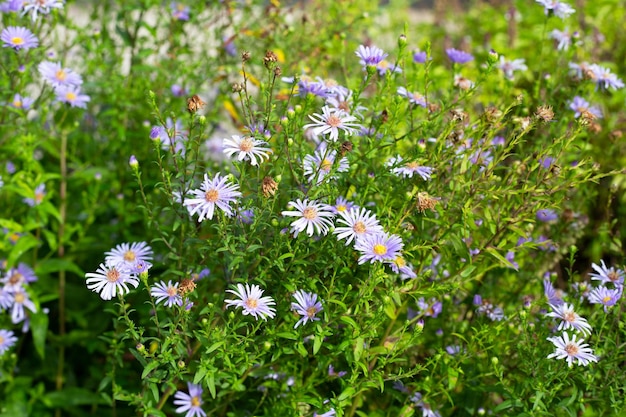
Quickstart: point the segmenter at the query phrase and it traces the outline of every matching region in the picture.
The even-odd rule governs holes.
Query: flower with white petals
[[[328,138],[334,142],[339,139],[339,131],[342,130],[347,137],[358,132],[361,126],[355,122],[357,118],[340,109],[323,106],[322,109],[322,114],[316,113],[308,116],[314,123],[304,125],[303,128],[306,129],[311,128],[314,135],[328,135]]]
[[[326,235],[329,229],[332,225],[332,219],[334,215],[329,205],[319,203],[314,200],[309,201],[308,199],[302,200],[298,199],[294,202],[292,201],[287,204],[297,210],[291,211],[283,211],[282,216],[299,217],[291,223],[291,230],[295,237],[301,232],[305,231],[311,237],[315,231],[316,233]]]
[[[227,182],[227,177],[220,177],[220,173],[217,173],[214,179],[209,179],[208,175],[204,173],[204,180],[200,189],[190,190],[191,197],[185,199],[183,204],[187,207],[190,215],[192,216],[196,213],[199,213],[198,222],[208,219],[213,219],[216,206],[226,213],[227,216],[232,216],[233,212],[230,203],[235,202],[237,197],[243,195],[238,190],[240,185]]]
[[[591,334],[592,327],[587,322],[587,320],[579,316],[574,310],[573,305],[565,303],[560,305],[550,305],[553,311],[545,315],[563,320],[558,324],[558,330],[566,330],[573,329],[585,335]]]
[[[236,295],[240,300],[224,300],[228,306],[242,307],[243,311],[241,312],[245,315],[253,315],[257,320],[261,318],[267,321],[267,317],[273,318],[275,315],[275,309],[269,306],[275,305],[275,301],[270,296],[262,297],[264,290],[261,290],[259,286],[246,284],[245,287],[241,284],[237,284],[237,290],[228,290],[226,291]]]
[[[546,338],[555,345],[556,349],[555,352],[547,356],[547,358],[566,359],[568,366],[572,366],[575,361],[579,365],[587,366],[590,362],[597,362],[598,358],[593,353],[593,351],[588,344],[584,343],[584,338],[577,339],[576,335],[572,335],[570,339],[568,332],[564,332],[561,336]]]
[[[267,147],[268,143],[250,136],[244,136],[232,135],[230,139],[224,139],[223,144],[223,152],[232,158],[237,153],[237,161],[249,161],[252,166],[255,166],[263,162],[263,160],[269,158],[268,154],[272,152],[271,148]]]

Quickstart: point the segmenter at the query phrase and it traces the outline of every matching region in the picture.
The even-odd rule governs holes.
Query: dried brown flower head
[[[262,190],[264,197],[268,198],[271,194],[273,196],[278,188],[278,185],[274,179],[268,176],[267,176],[263,178],[262,183]]]
[[[341,143],[340,148],[340,156],[342,157],[353,150],[353,144],[349,141],[345,141]]]
[[[193,114],[204,107],[206,103],[202,101],[202,99],[197,95],[193,95],[193,96],[187,99],[187,108],[190,113]]]
[[[424,213],[427,210],[434,210],[438,203],[438,199],[432,197],[426,192],[419,192],[416,197],[416,205],[417,209],[420,213]]]
[[[277,55],[272,51],[268,50],[265,55],[263,59],[264,66],[269,69],[273,69],[274,65],[278,60]]]
[[[187,294],[194,291],[196,287],[196,283],[191,279],[183,279],[180,283],[178,290],[179,294],[184,297]]]
[[[538,118],[543,120],[545,122],[550,122],[554,117],[554,113],[551,107],[549,106],[539,106],[535,114]]]
[[[249,51],[243,51],[241,55],[242,62],[246,62],[250,59],[251,55]]]

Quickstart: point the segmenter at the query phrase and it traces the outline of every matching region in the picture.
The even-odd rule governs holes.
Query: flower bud
[[[138,161],[135,156],[136,155],[131,155],[129,159],[129,163],[130,167],[134,170],[138,170],[137,169],[139,165]]]

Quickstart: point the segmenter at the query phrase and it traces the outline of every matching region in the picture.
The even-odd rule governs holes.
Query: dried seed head
[[[623,134],[624,133],[620,130],[615,130],[610,133],[610,137],[615,140],[618,139],[622,138]]]
[[[244,51],[243,53],[242,51],[241,58],[242,62],[246,62],[250,59],[251,55],[249,51]]]
[[[434,210],[438,202],[438,199],[431,197],[428,193],[424,192],[419,192],[416,197],[416,207],[419,212],[423,213],[427,210]]]
[[[461,109],[452,109],[450,112],[453,121],[457,121],[466,122],[469,117],[468,113]]]
[[[493,106],[489,106],[485,111],[484,115],[487,121],[491,123],[495,122],[501,118],[503,114],[500,110]]]
[[[262,191],[265,198],[267,198],[274,195],[278,187],[278,185],[274,179],[268,176],[267,176],[263,178],[262,183]]]
[[[539,106],[535,114],[538,118],[543,120],[545,122],[550,122],[554,117],[554,113],[551,107],[549,106]]]
[[[349,141],[345,141],[341,143],[340,148],[340,156],[342,157],[353,150],[353,144]]]
[[[468,79],[464,77],[458,76],[460,77],[455,77],[454,84],[454,86],[459,88],[460,89],[465,91],[469,90],[472,86],[472,82]]]
[[[588,127],[589,131],[593,133],[598,133],[602,131],[602,126],[599,124],[595,122],[591,122]]]
[[[189,279],[183,279],[180,284],[178,288],[178,290],[179,294],[183,297],[187,294],[194,291],[196,287],[196,283],[193,280]]]
[[[243,89],[243,85],[239,83],[233,83],[231,87],[232,88],[232,92],[237,93],[241,92]]]
[[[440,106],[438,104],[434,103],[428,103],[428,109],[430,113],[434,113],[439,111],[440,110]]]
[[[278,61],[277,55],[272,51],[268,50],[265,55],[263,59],[264,66],[269,69],[272,69],[277,61]]]
[[[202,101],[202,99],[197,95],[193,95],[193,96],[187,99],[187,108],[190,113],[193,114],[204,107],[206,103]]]
[[[282,74],[282,70],[280,66],[276,66],[273,71],[274,71],[274,76],[276,77],[280,77]]]
[[[386,123],[388,121],[389,115],[387,109],[383,109],[383,110],[380,117],[381,123],[382,124]]]

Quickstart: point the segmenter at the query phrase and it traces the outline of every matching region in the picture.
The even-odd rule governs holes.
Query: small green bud
[[[202,115],[201,114],[198,118],[198,120],[201,125],[205,125],[206,123],[206,116]]]
[[[527,315],[527,312],[525,310],[521,310],[519,314],[520,318],[522,319],[526,319]]]
[[[493,64],[497,62],[499,58],[499,54],[494,50],[492,48],[489,52],[488,57],[488,62],[489,64]]]
[[[494,357],[496,356],[492,357],[491,356],[491,361],[494,366],[499,364],[499,360],[498,357]]]
[[[263,345],[264,350],[269,351],[272,347],[272,343],[268,341],[267,341],[265,342],[264,343],[264,347]]]
[[[275,177],[275,181],[278,183],[280,183],[282,179],[282,175],[280,174]]]
[[[294,138],[288,138],[287,144],[289,145],[287,146],[292,146],[294,142],[293,139]]]
[[[279,224],[278,220],[276,219],[272,219],[271,222],[272,226],[277,227]]]
[[[143,354],[147,353],[146,352],[145,346],[142,343],[138,343],[136,346],[136,350],[140,353]]]
[[[405,34],[401,34],[398,39],[398,45],[400,49],[401,49],[407,45],[407,38]]]
[[[179,360],[177,364],[178,368],[183,369],[185,368],[186,364],[183,360]]]
[[[286,116],[284,116],[280,118],[280,125],[284,127],[288,125],[289,121],[289,118]]]
[[[287,118],[293,118],[296,114],[294,108],[290,107],[287,111]]]
[[[203,325],[209,324],[208,323],[208,319],[204,318],[202,318],[201,323]]]
[[[295,106],[295,113],[297,114],[302,113],[302,106],[298,104],[298,105]]]

